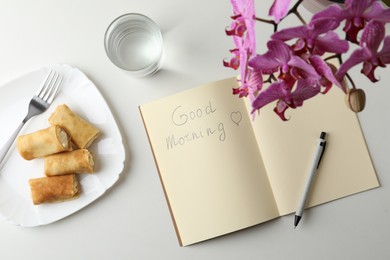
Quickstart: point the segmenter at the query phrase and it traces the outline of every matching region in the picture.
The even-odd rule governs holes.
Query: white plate
[[[123,169],[125,154],[121,136],[114,118],[107,104],[93,83],[78,69],[65,65],[52,65],[30,73],[0,87],[0,148],[26,115],[29,101],[41,85],[50,69],[53,68],[62,74],[64,79],[61,89],[53,103],[46,112],[31,119],[22,130],[21,134],[29,133],[49,126],[48,119],[57,106],[65,103],[75,112],[101,130],[101,135],[89,148],[94,157],[96,174],[80,174],[79,178],[82,190],[79,198],[71,201],[34,206],[31,199],[28,181],[31,178],[43,177],[43,159],[37,159],[30,161],[24,160],[13,145],[0,169],[0,215],[12,223],[22,226],[29,227],[48,224],[61,219],[81,209],[95,200],[116,182]]]

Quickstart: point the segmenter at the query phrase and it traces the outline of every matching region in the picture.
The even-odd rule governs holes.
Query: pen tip
[[[320,137],[320,139],[325,139],[326,136],[326,132],[321,132]]]
[[[294,227],[295,229],[298,225],[302,217],[297,215],[295,215],[294,223]]]

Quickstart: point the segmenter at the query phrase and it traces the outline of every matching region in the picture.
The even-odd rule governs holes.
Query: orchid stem
[[[269,20],[261,18],[256,17],[256,20],[262,22],[270,24],[272,24],[274,28],[274,33],[278,31],[278,24],[286,17],[292,13],[294,13],[302,23],[306,25],[307,24],[306,22],[300,14],[297,9],[299,6],[303,1],[304,0],[298,0],[296,4],[288,11],[287,15],[280,20],[279,23],[277,23],[273,20]]]
[[[280,20],[279,23],[285,18],[292,13],[294,13],[297,17],[302,23],[302,24],[306,25],[307,24],[305,20],[303,18],[298,11],[298,9],[299,5],[305,0],[298,0],[294,6],[288,11],[287,15]],[[276,27],[276,29],[275,32],[277,29]]]
[[[276,25],[275,21],[271,20],[269,20],[261,18],[256,17],[256,20],[262,22],[272,24],[274,27],[274,32],[278,31],[277,30],[277,23]]]
[[[353,89],[356,89],[356,87],[352,78],[347,72],[345,75],[351,84]]]
[[[263,81],[266,83],[270,83],[271,85],[272,81],[276,81],[277,80],[275,76],[273,75],[275,74],[270,74],[267,80]]]
[[[347,79],[348,79],[351,84],[353,89],[357,89],[356,88],[355,84],[351,76],[347,73],[345,75]],[[333,55],[336,56],[338,58],[340,66],[343,62],[343,60],[341,54],[335,54],[337,55]]]
[[[298,0],[295,5],[291,8],[286,16],[287,16],[292,13],[294,13],[303,24],[305,25],[307,24],[305,20],[303,18],[298,11],[298,9],[299,5],[304,1],[302,0]]]
[[[331,56],[330,56],[324,59],[324,61],[326,61],[337,58],[339,61],[340,63],[339,56],[340,55],[336,54]]]
[[[343,60],[341,54],[335,54],[333,55],[328,57],[324,59],[326,61],[331,59],[336,58],[338,59],[340,66],[343,62]],[[355,89],[356,89],[355,83],[354,82],[351,76],[347,73],[346,72],[345,76],[351,84],[352,88]]]
[[[299,6],[303,1],[304,0],[301,0],[297,1],[297,2],[289,11],[287,15],[289,14],[297,11],[297,9]]]
[[[295,11],[294,13],[297,17],[302,23],[302,24],[306,25],[307,23],[306,22],[298,11]]]
[[[335,55],[338,59],[340,66],[343,62],[341,54],[335,54],[334,57]]]
[[[289,13],[294,13],[297,17],[302,23],[302,24],[306,25],[307,24],[306,22],[298,11],[299,4],[300,5],[303,1],[304,0],[300,0],[290,9]]]
[[[276,23],[272,20],[269,20],[261,18],[256,17],[256,20],[262,22],[267,23],[274,24]]]

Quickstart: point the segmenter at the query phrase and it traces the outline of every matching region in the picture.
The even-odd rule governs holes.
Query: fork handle
[[[7,141],[3,146],[0,151],[0,165],[1,165],[9,150],[14,141],[23,127],[25,123],[25,121],[23,121],[17,128]]]

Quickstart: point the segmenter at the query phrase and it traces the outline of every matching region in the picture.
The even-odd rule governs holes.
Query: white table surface
[[[81,69],[94,82],[109,104],[122,132],[126,151],[126,161],[124,170],[118,182],[102,197],[82,210],[64,219],[49,225],[35,228],[20,228],[0,219],[0,259],[187,259],[390,259],[390,136],[390,103],[388,99],[390,95],[390,70],[377,69],[382,81],[374,85],[356,72],[357,83],[367,91],[367,108],[360,114],[369,149],[382,187],[338,200],[306,211],[304,223],[296,230],[292,228],[293,216],[289,215],[242,231],[184,248],[179,247],[148,142],[138,110],[139,105],[197,85],[236,75],[235,71],[222,67],[222,59],[231,57],[228,50],[234,46],[232,40],[225,35],[224,29],[230,22],[232,11],[229,1],[131,0],[86,0],[80,1],[70,0],[0,0],[0,85],[26,73],[48,64],[65,63]],[[158,23],[162,29],[164,38],[165,58],[162,71],[150,78],[133,79],[112,64],[106,56],[103,45],[103,35],[108,24],[116,17],[126,12],[138,12],[148,15]],[[258,16],[266,14],[271,1],[257,1]],[[267,29],[259,42],[264,43],[269,35]]]

